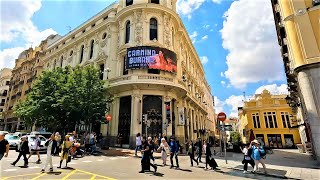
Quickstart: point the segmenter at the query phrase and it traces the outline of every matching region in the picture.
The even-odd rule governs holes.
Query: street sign
[[[217,120],[222,121],[222,122],[226,120],[226,114],[224,112],[220,112],[217,117]]]
[[[108,122],[112,120],[112,116],[109,114],[107,114],[106,117],[106,119]]]

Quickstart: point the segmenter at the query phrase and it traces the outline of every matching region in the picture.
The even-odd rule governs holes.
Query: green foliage
[[[236,144],[241,142],[241,136],[239,132],[232,132],[231,135],[232,143],[235,143]]]
[[[57,68],[52,71],[45,71],[34,84],[31,91],[25,100],[17,104],[14,108],[15,114],[24,120],[27,125],[35,125],[55,129],[71,129],[81,122],[86,124],[95,123],[100,121],[104,121],[103,116],[110,110],[110,106],[107,104],[112,102],[112,97],[108,94],[107,90],[104,86],[104,81],[100,80],[99,75],[100,72],[92,66],[71,68],[70,66],[63,68]]]

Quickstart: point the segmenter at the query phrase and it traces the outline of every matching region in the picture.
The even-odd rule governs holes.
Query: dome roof
[[[22,52],[21,52],[18,57],[18,59],[23,59],[27,57],[27,53],[26,50]]]

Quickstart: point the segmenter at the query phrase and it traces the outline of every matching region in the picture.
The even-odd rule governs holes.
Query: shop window
[[[126,24],[125,37],[125,43],[129,43],[130,37],[130,22],[129,20]]]
[[[274,148],[283,148],[281,136],[281,134],[267,134],[268,141],[269,147]]]
[[[90,46],[90,50],[89,59],[92,59],[94,51],[94,40],[91,40]]]
[[[157,37],[157,20],[155,18],[151,18],[150,21],[150,32],[149,37],[150,35],[150,40],[152,40],[157,39],[155,40],[159,39]]]
[[[133,4],[133,0],[126,0],[126,6],[132,5]]]
[[[80,55],[80,64],[83,60],[84,50],[84,45],[81,46]]]

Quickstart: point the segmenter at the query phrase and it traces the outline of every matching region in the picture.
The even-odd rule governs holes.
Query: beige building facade
[[[3,113],[5,109],[5,104],[7,101],[7,97],[9,89],[10,81],[12,73],[12,70],[8,68],[4,68],[0,70],[0,130],[4,130],[4,125],[5,127],[4,121],[4,117]]]
[[[294,112],[299,112],[302,120],[299,124],[299,130],[306,129],[306,133],[311,135],[307,140],[306,144],[307,148],[312,147],[312,152],[315,158],[320,159],[320,86],[320,26],[319,22],[320,6],[320,0],[271,0],[279,44],[281,47],[281,51],[289,88],[290,96],[287,97],[287,102],[292,108]]]
[[[176,11],[176,0],[121,0],[117,3],[112,4],[84,23],[47,47],[43,60],[44,69],[49,70],[56,67],[93,65],[101,70],[101,79],[105,80],[109,91],[115,98],[109,113],[113,119],[107,124],[101,124],[101,133],[110,140],[109,145],[119,144],[119,137],[121,137],[121,143],[131,147],[135,146],[135,137],[137,133],[149,136],[159,136],[162,132],[169,136],[173,135],[182,142],[199,137],[206,139],[214,135],[215,127],[213,100],[210,87],[206,81],[203,67],[184,26]]]

